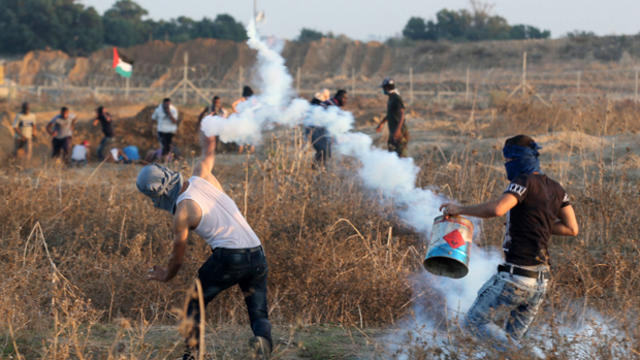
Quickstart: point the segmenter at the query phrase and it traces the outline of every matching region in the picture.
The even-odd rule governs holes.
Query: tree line
[[[197,38],[212,38],[244,41],[247,37],[244,26],[230,15],[221,14],[212,19],[208,17],[197,20],[182,16],[173,19],[156,21],[146,18],[148,11],[132,0],[117,0],[102,16],[92,7],[87,7],[75,0],[0,0],[0,54],[21,54],[31,50],[50,48],[61,50],[71,55],[86,55],[105,46],[126,47],[143,43],[155,39],[167,40],[173,42],[183,42]],[[491,14],[489,6],[473,0],[471,10],[440,10],[432,21],[417,16],[410,18],[402,32],[404,38],[411,40],[422,40],[471,41],[550,38],[550,31],[523,24],[510,25],[503,17]],[[327,34],[304,27],[295,41],[303,42],[312,41],[325,37],[334,38],[332,32]]]
[[[430,40],[434,41],[443,40],[458,42],[463,41],[502,40],[531,39],[538,39],[549,38],[551,34],[549,30],[541,30],[533,26],[522,24],[510,25],[504,17],[490,14],[490,6],[472,0],[472,10],[454,10],[442,9],[436,14],[435,19],[426,21],[420,17],[413,17],[409,19],[402,32],[404,38],[411,40]]]
[[[9,54],[20,54],[32,50],[49,48],[61,50],[71,55],[86,55],[105,46],[114,46],[125,47],[144,43],[154,39],[168,40],[174,42],[182,42],[197,38],[212,38],[244,41],[247,37],[244,26],[230,15],[224,14],[217,15],[214,19],[207,17],[197,21],[183,16],[166,21],[162,20],[143,19],[149,12],[133,0],[118,0],[102,16],[92,7],[87,7],[75,0],[0,0],[0,53]]]

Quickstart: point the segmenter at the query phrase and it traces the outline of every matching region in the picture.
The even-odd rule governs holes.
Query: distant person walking
[[[314,166],[319,166],[323,167],[326,166],[327,160],[331,158],[332,154],[332,147],[333,139],[325,127],[317,126],[309,126],[309,130],[311,137],[311,142],[313,147],[316,152],[314,156]],[[346,105],[348,96],[346,90],[340,88],[333,97],[318,104],[326,109],[333,106],[342,107]],[[315,97],[311,102],[313,105],[315,100],[320,100]]]
[[[46,129],[48,133],[52,136],[52,157],[55,158],[57,157],[65,160],[69,158],[71,147],[71,141],[75,124],[77,119],[75,115],[70,113],[69,109],[66,106],[61,108],[60,113],[57,115],[47,124]]]
[[[397,153],[399,157],[407,157],[408,153],[407,149],[409,138],[409,133],[406,125],[405,116],[405,106],[395,86],[394,80],[389,78],[385,78],[381,86],[383,90],[384,94],[388,96],[387,109],[386,115],[378,125],[375,132],[380,132],[384,123],[387,122],[389,131],[388,144],[388,151]]]
[[[21,111],[16,116],[13,125],[15,136],[15,143],[14,156],[18,157],[20,149],[24,149],[25,154],[26,161],[30,161],[32,156],[32,139],[37,136],[36,119],[36,115],[30,112],[30,107],[28,102],[24,102],[21,107]]]
[[[156,109],[152,115],[152,120],[156,121],[157,125],[157,131],[158,139],[162,147],[162,155],[165,160],[167,156],[171,151],[171,147],[173,139],[178,129],[178,111],[171,103],[170,98],[165,98],[161,104]]]
[[[104,136],[99,145],[97,149],[97,156],[100,161],[104,160],[105,149],[113,142],[114,136],[113,124],[112,117],[109,112],[106,111],[103,106],[99,106],[96,110],[96,117],[93,122],[93,126],[100,124]]]
[[[245,85],[243,88],[242,95],[239,99],[235,100],[232,104],[233,113],[238,113],[238,106],[251,98],[254,94],[254,92],[250,86]],[[242,153],[246,147],[249,154],[255,152],[255,145],[246,144],[244,145],[240,145],[237,152]]]
[[[268,269],[264,251],[260,240],[251,228],[233,200],[224,192],[222,186],[213,174],[215,159],[215,136],[207,138],[202,134],[202,158],[195,166],[191,177],[185,181],[180,173],[155,164],[145,166],[139,173],[136,182],[137,188],[152,200],[155,206],[172,214],[173,220],[173,251],[166,266],[155,266],[148,272],[147,279],[166,282],[175,277],[183,263],[190,231],[193,231],[206,241],[213,251],[211,255],[198,271],[198,278],[201,283],[205,306],[225,290],[237,284],[242,290],[254,336],[250,341],[251,351],[250,359],[267,359],[272,349],[271,325],[268,319],[267,292],[267,277]],[[194,319],[188,333],[186,352],[182,359],[194,359],[200,339],[199,326],[201,316],[198,296],[190,298],[187,307],[187,317]]]

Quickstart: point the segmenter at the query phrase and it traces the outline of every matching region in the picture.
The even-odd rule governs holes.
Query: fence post
[[[352,66],[351,71],[351,96],[355,96],[355,70]]]
[[[186,105],[187,99],[187,94],[188,74],[188,52],[184,52],[184,67],[183,71],[182,98],[182,103]]]
[[[468,102],[469,98],[470,88],[470,69],[471,68],[467,67],[466,72],[465,92],[465,102]]]
[[[639,80],[639,72],[637,68],[635,71],[635,85],[634,100],[637,104],[638,100]]]
[[[527,76],[527,54],[526,50],[523,54],[523,63],[522,80],[522,84],[521,82],[522,87],[521,92],[522,90],[522,94],[523,98],[526,94]]]
[[[240,66],[239,68],[238,79],[239,93],[241,96],[242,92],[244,79],[244,70],[242,66]]]
[[[437,86],[437,91],[436,98],[439,103],[440,101],[440,88],[442,80],[442,69],[439,73],[438,81]]]
[[[410,67],[409,70],[409,103],[412,104],[413,104],[414,100],[414,95],[413,76],[413,67]]]
[[[301,76],[301,71],[300,67],[298,67],[296,73],[296,91],[299,96],[300,94]]]
[[[581,85],[581,77],[582,71],[578,71],[577,74],[576,94],[576,96],[580,97]]]

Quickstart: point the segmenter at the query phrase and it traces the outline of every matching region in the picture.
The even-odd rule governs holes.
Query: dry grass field
[[[275,334],[275,359],[408,359],[529,358],[528,354],[499,354],[463,334],[454,318],[444,313],[442,296],[428,282],[438,280],[421,274],[425,235],[415,233],[397,218],[392,201],[364,188],[355,175],[358,165],[352,158],[335,158],[325,171],[311,170],[311,154],[297,129],[281,129],[267,134],[256,155],[219,154],[214,172],[263,242],[269,262],[269,306]],[[197,236],[190,237],[186,263],[176,278],[167,284],[146,282],[143,275],[151,265],[165,262],[171,249],[169,217],[153,207],[134,187],[138,166],[91,163],[88,167],[71,169],[49,161],[41,163],[42,153],[31,167],[5,160],[0,172],[0,359],[177,359],[183,344],[176,327],[186,292],[192,285],[196,270],[211,252]],[[518,133],[532,134],[542,145],[542,169],[565,185],[576,210],[582,233],[576,238],[554,238],[551,245],[553,281],[534,328],[546,330],[545,336],[531,336],[530,345],[544,348],[547,359],[640,359],[640,273],[637,266],[640,253],[640,105],[596,99],[548,106],[526,100],[501,100],[484,109],[452,104],[415,104],[411,108],[411,155],[421,170],[417,184],[467,204],[498,196],[506,185],[500,150],[505,138]],[[207,359],[244,359],[250,334],[244,302],[237,288],[223,293],[207,307]],[[188,110],[180,140],[185,158],[170,165],[189,176],[191,167],[196,110]],[[369,119],[385,105],[380,99],[355,101],[351,109],[357,115],[359,128],[375,137]],[[127,141],[150,147],[154,139],[134,117],[115,123],[121,135],[131,134]],[[504,218],[484,221],[477,244],[482,247],[500,247]],[[78,137],[97,138],[98,129],[80,125]],[[427,313],[434,333],[417,331]],[[584,338],[571,335],[587,326],[591,329]]]

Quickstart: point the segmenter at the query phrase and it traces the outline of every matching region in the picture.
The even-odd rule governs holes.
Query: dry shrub
[[[5,275],[0,288],[0,324],[12,334],[3,333],[7,343],[14,341],[23,354],[52,359],[47,347],[59,338],[60,354],[101,353],[86,340],[95,323],[112,324],[119,318],[121,330],[109,353],[116,354],[125,333],[138,339],[127,343],[125,353],[143,357],[154,356],[143,341],[152,324],[174,324],[174,308],[181,308],[185,290],[190,288],[197,268],[211,253],[202,240],[191,237],[186,263],[176,279],[168,284],[146,282],[143,276],[150,265],[166,262],[171,248],[170,216],[154,208],[132,185],[138,168],[114,165],[68,170],[49,165],[37,170],[2,169],[1,179],[0,270]],[[266,156],[220,158],[214,171],[264,243],[270,268],[269,281],[270,314],[274,323],[287,325],[329,323],[367,328],[387,325],[411,315],[413,297],[410,275],[420,268],[424,250],[421,235],[410,232],[394,215],[393,206],[373,192],[364,189],[353,174],[358,165],[348,159],[335,159],[327,170],[311,170],[309,153],[305,153],[299,131],[293,130],[273,134],[264,149]],[[630,344],[638,344],[637,311],[640,305],[639,277],[636,271],[640,210],[638,180],[616,172],[598,156],[585,170],[567,173],[564,180],[578,214],[582,234],[575,239],[553,238],[551,250],[554,279],[538,323],[544,324],[563,317],[578,319],[589,310],[614,321],[625,333]],[[445,195],[473,204],[496,196],[506,186],[498,152],[476,152],[467,147],[444,154],[440,148],[430,149],[415,159],[421,169],[417,185],[432,186]],[[208,308],[208,323],[247,324],[245,305],[239,290],[233,289],[216,298]],[[638,109],[634,104],[617,103],[608,105],[611,110],[606,134],[630,130],[636,126],[619,120],[633,117]],[[540,120],[537,129],[551,124],[544,113],[570,114],[566,108],[540,108],[535,104],[518,104],[500,111]],[[485,220],[481,228],[480,246],[500,246],[504,219]],[[588,104],[578,109],[587,125],[592,120],[595,132],[598,128],[595,115],[604,105]],[[428,343],[415,341],[415,358],[428,358],[439,351]],[[560,332],[554,340],[561,358],[569,358],[570,342]],[[64,276],[73,292],[62,293],[51,281],[54,274]],[[464,339],[461,354],[473,352],[480,344]],[[493,131],[508,131],[496,123],[479,134],[489,137]],[[173,164],[188,175],[191,163]],[[42,341],[26,342],[35,332]],[[73,313],[69,300],[81,305]],[[42,228],[41,238],[34,237],[34,229]],[[52,271],[51,259],[60,273]],[[166,353],[177,345],[168,343]],[[140,323],[130,328],[121,324]],[[603,345],[602,354],[611,348]]]
[[[591,100],[587,99],[572,103],[560,100],[547,104],[542,103],[534,97],[524,100],[517,98],[502,98],[494,104],[498,115],[489,122],[483,132],[487,136],[504,136],[511,133],[515,130],[519,133],[531,133],[536,134],[557,131],[578,131],[590,135],[604,136],[625,133],[638,133],[640,129],[640,104],[627,100],[618,101],[602,99]]]

